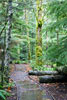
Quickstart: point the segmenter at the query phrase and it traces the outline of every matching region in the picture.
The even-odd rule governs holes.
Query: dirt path
[[[11,77],[14,81],[16,83],[17,89],[17,100],[53,100],[53,99],[50,95],[46,94],[46,91],[38,84],[34,81],[32,80],[28,77],[28,73],[26,71],[26,67],[28,67],[24,64],[19,64],[21,65],[16,64],[15,66],[15,70],[12,74]]]

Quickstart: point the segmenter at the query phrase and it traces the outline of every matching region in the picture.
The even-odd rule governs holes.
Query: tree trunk
[[[20,45],[18,43],[18,49],[17,50],[18,56],[18,60],[20,60]]]
[[[34,75],[38,76],[49,75],[57,75],[59,73],[56,71],[32,71],[32,70],[27,73],[30,75]]]
[[[31,50],[32,59],[33,59],[34,51],[34,43],[32,41],[31,46],[32,49]],[[34,38],[33,34],[35,33],[32,33],[32,40]]]
[[[36,1],[37,3],[37,8],[36,21],[36,63],[38,66],[42,66],[42,31],[41,33],[42,27],[42,21],[43,21],[42,17],[43,19],[42,14],[42,0],[38,0]]]
[[[0,65],[1,63],[0,69],[1,67],[0,71],[1,69],[1,84],[3,87],[4,81],[4,65],[5,53],[5,30],[7,22],[6,16],[7,17],[4,12],[3,18],[4,16],[5,20],[4,26],[0,32],[0,39],[4,40],[3,41],[3,42],[0,46],[1,49],[0,54],[1,52],[0,57],[1,62]],[[2,5],[3,9],[5,6],[5,2],[3,0]],[[2,38],[2,36],[3,36],[3,37]]]
[[[30,45],[29,34],[29,30],[30,29],[26,28],[27,36],[28,44],[27,48],[28,46],[28,60],[32,59],[31,58],[31,56]],[[28,25],[28,12],[29,14],[28,10],[25,9],[25,15],[26,25]]]
[[[6,72],[6,78],[8,78],[9,67],[10,55],[10,45],[11,33],[12,20],[12,0],[9,0],[8,3],[7,13],[8,13],[7,21],[6,34],[6,41],[5,54],[5,60]]]
[[[46,44],[46,51],[48,48],[48,35],[46,30],[46,41],[47,39]]]
[[[47,75],[39,77],[39,82],[42,83],[49,83],[62,82],[67,82],[67,76],[61,75]]]
[[[1,84],[3,87],[4,79],[4,61],[5,57],[4,53],[5,55],[4,49],[3,47],[2,55],[2,59],[1,70]],[[5,46],[5,45],[4,44],[4,46]]]

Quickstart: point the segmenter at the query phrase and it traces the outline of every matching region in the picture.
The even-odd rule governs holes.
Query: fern
[[[3,94],[2,91],[4,90],[0,90],[0,98],[3,98],[1,99],[6,100],[6,98]]]
[[[4,87],[0,85],[0,100],[6,100],[6,96],[10,96],[11,95],[2,88]]]
[[[3,98],[1,99],[6,100],[6,96],[10,96],[10,94],[4,90],[0,90],[0,98]]]

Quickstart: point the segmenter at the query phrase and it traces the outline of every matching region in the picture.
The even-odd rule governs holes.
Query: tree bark
[[[7,20],[6,33],[6,41],[5,45],[6,43],[5,52],[5,59],[6,73],[6,78],[8,78],[9,69],[10,55],[10,46],[11,34],[12,20],[12,0],[8,0],[8,4],[7,13],[8,15]]]
[[[41,33],[42,27],[42,23],[43,19],[42,12],[42,0],[38,0],[36,1],[37,5],[37,9],[36,20],[36,63],[38,66],[42,66],[42,31]]]
[[[5,66],[9,66],[9,62],[10,56],[9,58],[10,53],[9,55],[10,44],[11,36],[11,32],[12,20],[12,0],[9,0],[8,3],[8,8],[7,8],[8,10],[7,14],[8,12],[8,17],[7,22],[8,20],[6,30],[6,49],[5,52],[6,50],[5,55]]]

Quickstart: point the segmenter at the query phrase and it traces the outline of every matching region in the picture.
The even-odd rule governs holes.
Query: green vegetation
[[[6,97],[9,96],[10,96],[10,94],[4,90],[3,89],[3,88],[0,84],[0,99],[2,100],[6,100]]]
[[[67,73],[67,0],[12,0],[0,0],[0,39],[0,83],[3,85],[7,84],[9,79],[9,74],[10,68],[9,64],[17,64],[30,63],[30,64],[34,71],[35,70],[55,70],[62,69],[62,73]],[[48,67],[43,67],[46,65]]]

